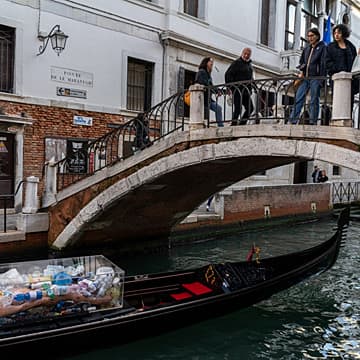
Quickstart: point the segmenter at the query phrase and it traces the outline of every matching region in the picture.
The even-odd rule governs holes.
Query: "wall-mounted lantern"
[[[64,50],[68,36],[63,32],[61,31],[60,26],[61,25],[55,25],[52,29],[47,36],[38,35],[38,39],[44,43],[39,47],[39,53],[36,55],[40,55],[43,54],[48,44],[49,40],[51,41],[51,45],[53,49],[57,54],[59,56],[62,51]]]

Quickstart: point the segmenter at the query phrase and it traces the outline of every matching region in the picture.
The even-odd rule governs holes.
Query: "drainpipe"
[[[164,32],[160,32],[162,33],[159,33],[159,38],[162,48],[162,65],[161,84],[161,102],[164,98],[165,88],[165,69],[166,49],[169,41],[163,38]]]

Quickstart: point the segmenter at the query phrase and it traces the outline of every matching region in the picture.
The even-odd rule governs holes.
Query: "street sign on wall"
[[[50,70],[50,79],[53,81],[65,83],[77,86],[93,87],[93,73],[86,72],[84,71],[71,69],[52,66]]]
[[[87,98],[87,94],[86,90],[75,89],[62,87],[58,87],[57,86],[56,91],[57,96],[60,96],[73,97],[86,99]]]
[[[91,117],[79,116],[75,115],[73,118],[73,124],[76,125],[92,126],[93,124],[93,118]]]

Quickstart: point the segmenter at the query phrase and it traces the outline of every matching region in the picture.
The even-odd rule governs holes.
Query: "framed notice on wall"
[[[67,157],[69,158],[68,167],[68,172],[73,173],[87,173],[88,167],[88,159],[87,148],[88,140],[84,140],[76,139],[71,140],[67,139]]]

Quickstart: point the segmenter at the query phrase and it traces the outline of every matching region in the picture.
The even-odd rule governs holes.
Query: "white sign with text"
[[[53,81],[83,86],[88,87],[93,87],[93,74],[91,73],[82,71],[52,66],[51,69],[51,80]]]
[[[92,117],[78,116],[75,115],[73,118],[73,124],[76,125],[92,126],[93,124],[93,119]]]

